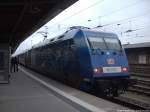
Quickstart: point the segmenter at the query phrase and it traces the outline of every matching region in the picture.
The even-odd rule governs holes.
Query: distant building
[[[125,49],[128,59],[130,67],[130,71],[135,72],[150,73],[150,42],[145,43],[131,44],[129,44],[123,45]]]

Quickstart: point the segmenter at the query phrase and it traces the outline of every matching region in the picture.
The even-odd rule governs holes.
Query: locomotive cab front
[[[87,34],[89,35],[86,35],[89,48],[90,55],[91,61],[91,65],[93,78],[96,84],[95,85],[99,87],[104,92],[110,96],[118,96],[118,92],[124,92],[128,85],[128,76],[129,78],[128,71],[128,62],[126,56],[126,55],[117,36],[118,35],[106,33],[98,33],[95,35],[90,35],[90,33]]]

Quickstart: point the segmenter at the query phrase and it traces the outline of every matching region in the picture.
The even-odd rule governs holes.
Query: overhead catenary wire
[[[123,33],[126,33],[133,32],[138,30],[142,30],[150,27],[150,25],[143,27],[131,30],[128,30]]]
[[[128,38],[131,39],[131,38],[134,39],[132,38],[142,37],[146,37],[142,34],[138,35],[140,34],[136,33],[136,31],[143,30],[149,28],[150,28],[150,25],[143,27],[131,30],[128,30],[124,32],[120,32],[123,34],[122,37],[128,39]],[[135,32],[135,34],[132,33]],[[128,35],[125,35],[126,34]],[[123,35],[124,35],[124,36],[123,37]]]
[[[54,24],[51,26],[58,25],[62,22],[67,20],[76,15],[80,14],[82,12],[86,11],[86,10],[91,8],[103,2],[105,0],[101,0],[97,2],[79,11],[72,14],[71,16],[67,17],[56,23],[52,23]]]
[[[113,25],[115,24],[120,25],[121,21],[122,22],[128,21],[127,22],[134,20],[132,19],[139,19],[140,17],[149,16],[150,16],[150,12],[148,12],[144,13],[144,14],[131,17],[120,20],[112,22],[112,23],[105,24],[101,26],[99,27],[102,27]],[[58,25],[65,26],[67,27],[60,27],[64,29],[65,29],[69,27],[69,26],[73,26],[71,25],[58,24]],[[100,26],[97,26],[95,27],[92,28],[100,28],[98,27]],[[53,28],[52,26],[51,28]]]
[[[136,5],[137,4],[141,3],[141,1],[139,2],[140,1],[136,2],[135,2],[129,5],[118,9],[107,14],[101,15],[91,20],[95,20],[100,18],[105,17],[109,15],[111,15],[117,12],[119,12],[130,7],[132,7]],[[90,6],[87,8],[86,8],[82,11],[82,10],[77,12],[66,18],[58,22],[57,24],[68,19],[69,19],[74,16],[80,14],[80,13],[96,5],[97,5],[98,5],[98,1],[97,4],[96,3],[92,5],[91,6],[91,7]],[[100,1],[102,2],[99,1],[99,3],[103,2],[105,0]]]
[[[106,14],[102,15],[99,16],[92,19],[93,20],[94,20],[104,17],[109,16],[117,12],[121,12],[123,10],[128,9],[126,8],[132,7],[139,4],[140,2],[141,4],[141,1],[137,1],[139,2],[136,2],[124,7],[122,7],[116,10]]]
[[[91,8],[103,2],[105,0],[101,0],[97,2],[81,10],[77,12],[76,12],[70,16],[58,22],[59,23],[68,19],[69,19],[74,16],[79,14],[84,11],[86,11],[86,10]]]
[[[145,16],[150,16],[150,12],[146,12],[145,14],[135,16],[127,18],[121,20],[115,21],[111,23],[106,24],[99,26],[93,27],[95,28],[107,26],[111,25],[118,24],[125,21],[132,21],[130,20],[135,19]]]
[[[102,15],[99,16],[93,19],[91,19],[91,21],[104,17],[111,15],[117,12],[119,12],[130,7],[132,7],[140,3],[141,3],[141,1],[137,1],[127,6],[123,7],[120,8],[116,10],[106,14]],[[79,11],[64,19],[56,23],[53,24],[58,25],[60,25],[60,23],[65,21],[73,17],[74,16],[75,16],[83,12],[84,11],[85,11],[90,8],[94,7],[95,5],[99,5],[98,4],[103,2],[105,0],[100,0],[102,1],[99,1],[93,4],[86,8],[84,8],[84,9]],[[107,25],[106,23],[105,27]],[[85,22],[80,22],[83,23]],[[67,26],[69,26],[68,24]],[[72,26],[71,24],[70,26]],[[86,20],[86,22],[87,22],[87,21]],[[108,23],[108,25],[109,25],[109,24]],[[53,26],[53,25],[52,24],[52,26]]]
[[[129,20],[134,19],[141,17],[149,15],[148,16],[150,15],[149,13],[144,13],[144,14],[132,17],[121,20],[119,22],[123,21],[127,20],[125,21]],[[144,27],[136,29],[131,29],[129,30],[129,29],[125,31],[121,31],[122,35],[124,33],[128,33],[128,31],[130,32],[134,32],[138,30],[146,29],[146,28],[150,27],[150,26],[146,26],[147,27]],[[117,22],[119,21],[117,21],[110,24],[105,25],[102,26],[107,26],[108,25],[115,24]],[[63,29],[67,29],[69,27],[63,27]],[[147,24],[142,24],[142,26],[144,26]],[[65,26],[65,25],[64,24],[64,26]],[[66,26],[67,26],[67,25],[66,24]],[[140,24],[140,26],[141,26],[141,25]]]

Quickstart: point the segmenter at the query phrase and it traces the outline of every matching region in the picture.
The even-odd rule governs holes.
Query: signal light
[[[128,68],[126,67],[122,67],[122,72],[128,72]]]
[[[93,69],[94,73],[98,74],[96,73],[102,73],[103,71],[101,67],[97,68],[95,68]]]

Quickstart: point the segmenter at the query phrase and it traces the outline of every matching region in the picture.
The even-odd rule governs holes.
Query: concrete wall
[[[9,46],[8,44],[0,44],[0,83],[8,83],[9,77],[9,59],[10,55]]]

